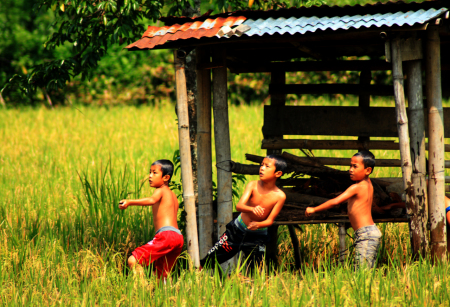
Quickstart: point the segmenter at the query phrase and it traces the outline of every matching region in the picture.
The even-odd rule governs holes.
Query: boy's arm
[[[161,200],[162,196],[162,191],[158,189],[157,189],[151,197],[134,200],[121,200],[119,203],[119,209],[125,209],[129,206],[151,206],[157,203]]]
[[[257,186],[257,181],[251,181],[246,187],[243,194],[240,199],[237,205],[236,206],[236,210],[240,212],[247,213],[253,213],[258,216],[262,216],[264,212],[263,208],[259,206],[253,207],[247,205],[248,202],[252,194],[252,192],[255,187],[256,184]]]
[[[266,220],[259,222],[252,221],[247,227],[250,230],[256,230],[260,228],[268,227],[272,225],[275,219],[281,210],[284,204],[286,197],[284,193],[283,194],[273,208]]]
[[[335,207],[351,198],[352,197],[357,194],[358,190],[358,186],[355,184],[351,186],[347,189],[347,190],[335,198],[327,201],[324,203],[316,207],[307,207],[305,213],[306,216],[308,217],[317,212],[323,211]]]

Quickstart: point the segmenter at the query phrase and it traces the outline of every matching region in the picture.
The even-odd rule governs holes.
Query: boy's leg
[[[378,228],[374,225],[370,226],[366,226],[359,229],[354,233],[356,238],[355,243],[355,263],[357,269],[364,266],[371,268],[374,266],[377,256],[378,251],[380,244],[381,233]]]
[[[251,269],[255,268],[261,265],[263,262],[266,249],[266,244],[268,240],[268,235],[261,235],[247,234],[242,245],[242,250],[245,258],[241,260],[246,262],[246,266]]]
[[[200,260],[201,267],[207,266],[214,267],[216,261],[220,264],[230,259],[237,254],[240,250],[240,243],[242,240],[244,235],[234,224],[234,220],[226,225],[226,230],[204,258]]]

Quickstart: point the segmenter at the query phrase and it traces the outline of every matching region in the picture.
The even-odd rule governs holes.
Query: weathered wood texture
[[[409,214],[412,214],[414,207],[414,203],[412,181],[412,167],[409,138],[408,119],[406,111],[406,105],[404,89],[404,78],[402,65],[401,40],[395,37],[391,42],[392,67],[395,97],[396,120],[400,147],[401,165],[403,182],[403,186],[406,193],[406,207]],[[413,237],[417,235],[417,233],[411,232]]]
[[[231,153],[229,127],[227,91],[227,71],[226,67],[221,67],[213,69],[213,101],[214,127],[215,145],[217,172],[217,204],[218,208],[217,219],[218,235],[220,236],[225,230],[225,226],[232,218],[232,174],[230,170]],[[225,49],[213,49],[213,61],[225,61],[226,54]]]
[[[295,265],[295,267],[298,271],[301,267],[301,258],[300,249],[299,240],[296,233],[294,225],[288,225],[288,229],[292,244],[294,255]]]
[[[388,96],[395,96],[391,86],[387,85],[347,84],[288,84],[284,85],[269,85],[269,94],[297,94],[301,95],[312,94],[317,94],[321,95],[326,94],[336,94],[359,95]]]
[[[183,183],[183,197],[187,218],[186,216],[187,224],[186,228],[187,236],[187,248],[193,262],[196,267],[200,266],[199,259],[198,239],[197,230],[196,212],[195,203],[195,199],[192,170],[190,144],[188,108],[188,102],[186,86],[185,69],[185,58],[177,58],[177,51],[174,52],[174,57],[177,91],[177,109],[178,121],[179,143],[181,163],[181,175]]]
[[[286,73],[283,71],[276,71],[271,73],[271,85],[284,85],[286,82]],[[272,94],[271,97],[271,105],[276,106],[284,106],[286,101],[286,95],[284,94]],[[268,149],[266,154],[281,154],[281,149]],[[275,140],[281,140],[283,139],[283,135],[271,135],[273,136],[268,136],[270,139]]]
[[[429,243],[429,236],[427,228],[428,218],[428,195],[425,175],[426,175],[425,129],[423,107],[423,100],[422,77],[421,61],[418,60],[406,62],[407,87],[409,125],[410,143],[410,148],[412,163],[412,176],[413,192],[412,196],[414,205],[410,214],[411,218],[412,244],[413,254],[425,257],[428,251]]]
[[[339,223],[343,222],[347,223],[351,223],[350,222],[348,218],[341,217],[343,218],[325,219],[318,219],[302,220],[280,221],[274,221],[273,225],[282,225],[303,224],[314,224]],[[380,219],[375,218],[373,219],[374,223],[408,223],[409,219],[405,217],[401,217],[399,218],[378,218]]]
[[[344,262],[346,259],[346,252],[347,250],[346,245],[346,241],[345,241],[347,233],[346,227],[344,222],[340,222],[339,224],[338,222],[339,232],[339,260],[340,262]]]
[[[384,70],[391,70],[392,68],[390,64],[383,60],[370,60],[366,61],[362,60],[357,60],[353,61],[314,61],[280,62],[275,62],[264,64],[244,64],[234,65],[229,68],[232,73],[272,72],[279,71],[285,72],[312,71],[356,71],[367,70],[371,71]]]
[[[371,80],[372,79],[371,72],[370,70],[362,70],[360,74],[360,86],[370,86]],[[362,108],[366,108],[366,109],[370,107],[370,95],[368,94],[360,94],[359,99],[359,107]]]
[[[282,107],[264,106],[264,121],[263,132],[264,136],[268,135],[319,135],[385,137],[398,137],[396,122],[395,108],[383,107],[371,107],[369,113],[358,107],[333,107],[311,106],[286,106]],[[450,138],[450,108],[444,108],[445,126],[445,137]],[[427,128],[427,119],[425,124]]]
[[[426,92],[428,105],[429,159],[429,177],[428,186],[429,216],[431,232],[430,243],[432,260],[445,261],[446,241],[445,201],[444,184],[445,186],[444,159],[444,130],[450,131],[444,128],[444,114],[442,106],[441,76],[440,65],[440,42],[439,31],[437,27],[430,27],[427,31],[426,54]]]
[[[210,70],[197,70],[197,86],[198,90],[197,101],[198,101],[197,108],[197,136],[198,180],[198,202],[199,250],[200,258],[204,258],[213,244],[213,206],[212,183],[212,161],[211,138],[211,74]],[[197,63],[209,61],[209,53],[207,49],[197,48]]]
[[[335,149],[350,150],[348,149],[363,150],[363,149],[370,150],[382,149],[385,150],[399,150],[399,143],[392,141],[370,141],[348,140],[321,140],[299,139],[284,139],[280,140],[264,139],[262,141],[261,149]],[[445,145],[445,152],[450,152],[450,145]],[[428,150],[428,143],[425,144],[425,149]]]

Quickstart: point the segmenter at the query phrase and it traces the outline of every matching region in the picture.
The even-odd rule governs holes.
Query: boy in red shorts
[[[184,242],[183,237],[177,225],[177,215],[179,204],[176,196],[170,189],[168,185],[173,174],[174,167],[171,161],[167,160],[157,160],[151,166],[149,177],[150,186],[156,189],[151,197],[134,200],[121,200],[118,207],[123,210],[130,206],[152,206],[154,226],[157,230],[153,239],[143,246],[136,248],[128,259],[128,266],[133,269],[138,269],[142,272],[141,264],[147,266],[153,262],[157,271],[158,278],[162,277],[166,278],[168,273],[170,272],[182,250]]]

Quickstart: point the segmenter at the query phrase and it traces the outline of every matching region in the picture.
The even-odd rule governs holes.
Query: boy
[[[337,197],[326,202],[316,207],[307,207],[305,214],[308,217],[317,212],[330,209],[348,200],[348,214],[351,225],[355,232],[355,246],[356,268],[365,265],[372,268],[375,262],[380,243],[381,233],[373,221],[371,213],[373,194],[373,187],[369,177],[375,166],[375,156],[369,151],[360,151],[351,158],[350,175],[350,179],[356,182],[344,192]]]
[[[121,200],[119,206],[123,210],[130,206],[152,206],[154,226],[157,230],[152,241],[143,246],[136,248],[128,259],[128,266],[133,269],[138,268],[142,274],[142,267],[139,265],[148,265],[154,261],[159,279],[162,275],[164,280],[173,267],[182,250],[184,242],[183,237],[177,225],[177,213],[179,206],[177,198],[168,185],[173,174],[174,167],[171,161],[167,160],[156,160],[151,166],[149,178],[150,187],[157,188],[151,197],[135,200]]]
[[[260,180],[250,182],[245,189],[243,194],[236,207],[237,211],[242,212],[239,216],[226,225],[226,230],[222,235],[219,240],[208,253],[200,262],[202,268],[205,264],[212,265],[216,259],[218,263],[222,263],[230,259],[240,251],[244,252],[246,258],[250,256],[249,263],[256,263],[262,260],[265,250],[265,245],[268,240],[268,235],[267,228],[272,225],[274,220],[282,208],[286,198],[285,193],[278,188],[275,184],[277,178],[281,177],[287,165],[283,158],[275,155],[267,155],[261,164],[259,174]]]

